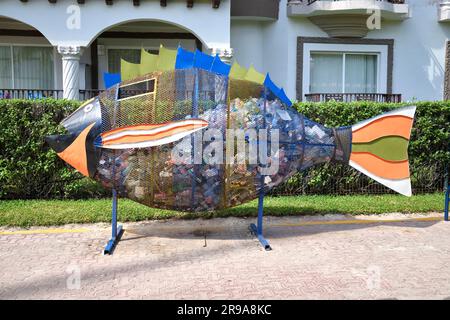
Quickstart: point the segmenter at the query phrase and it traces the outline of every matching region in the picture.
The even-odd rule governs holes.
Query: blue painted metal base
[[[255,224],[251,224],[249,228],[252,233],[256,236],[266,251],[268,251],[272,250],[272,249],[269,243],[264,237],[261,233],[258,233],[258,229],[256,225]]]
[[[112,254],[124,231],[121,225],[120,225],[117,227],[116,236],[111,238],[108,242],[103,252],[104,255],[110,255]]]

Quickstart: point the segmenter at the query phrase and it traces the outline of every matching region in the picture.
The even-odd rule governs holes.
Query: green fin
[[[402,137],[396,136],[385,136],[371,142],[365,143],[352,143],[352,152],[369,152],[385,160],[392,161],[401,161],[408,160],[408,140]]]

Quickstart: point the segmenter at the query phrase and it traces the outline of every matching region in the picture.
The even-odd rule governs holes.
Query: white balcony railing
[[[356,14],[367,15],[367,9],[377,9],[381,11],[382,18],[388,20],[404,20],[410,17],[410,9],[407,0],[292,0],[288,2],[288,16],[302,16],[306,17],[335,14]]]
[[[439,7],[438,18],[439,22],[449,22],[450,20],[450,1],[441,1],[440,5],[439,3]]]

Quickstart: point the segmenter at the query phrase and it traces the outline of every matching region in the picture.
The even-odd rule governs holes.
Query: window
[[[377,80],[378,76],[378,54],[351,53],[333,52],[311,52],[310,57],[310,80],[309,93],[376,93],[378,86]]]
[[[134,63],[140,63],[140,58],[141,54],[139,49],[109,49],[108,52],[108,69],[110,73],[120,73],[121,71],[120,67],[121,65],[121,59],[123,59],[129,62]]]
[[[13,88],[12,81],[12,68],[11,47],[1,46],[0,49],[0,88],[9,89],[9,88]]]
[[[140,63],[141,57],[141,49],[108,49],[108,69],[109,73],[119,73],[122,71],[120,70],[121,64],[121,58],[131,63]],[[149,52],[154,54],[158,54],[158,50],[146,50]]]
[[[123,85],[119,89],[119,97],[118,101],[121,101],[153,94],[155,93],[155,85],[156,79],[148,79],[150,80],[145,80]]]
[[[298,37],[297,55],[300,59],[297,62],[297,100],[306,100],[310,98],[309,94],[324,94],[328,93],[338,95],[353,94],[388,93],[392,93],[392,80],[394,61],[393,57],[394,47],[394,41],[387,39],[343,39]]]
[[[9,89],[54,89],[54,53],[52,47],[37,47],[15,46],[0,46],[0,88]]]

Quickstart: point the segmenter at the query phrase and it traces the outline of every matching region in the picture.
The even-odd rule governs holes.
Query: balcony
[[[26,100],[39,99],[49,98],[58,99],[63,99],[63,90],[45,89],[46,90],[28,89],[0,89],[0,99],[28,99]],[[103,90],[79,90],[79,100],[83,101],[89,99],[98,95]]]
[[[305,94],[306,101],[311,102],[325,102],[333,100],[340,102],[368,101],[378,102],[397,103],[402,102],[402,95],[398,94],[364,93],[315,93],[311,94]]]
[[[244,20],[247,19],[259,21],[274,21],[278,19],[279,9],[279,0],[231,0],[231,18],[234,19]]]
[[[439,5],[439,9],[438,16],[439,22],[450,22],[450,1],[442,1]]]
[[[63,99],[63,90],[45,89],[47,90],[27,89],[0,89],[0,99],[24,99],[28,100],[39,99],[51,98],[56,99]],[[97,96],[105,90],[95,89],[87,89],[83,90],[79,90],[78,100],[83,101],[93,98]],[[128,95],[136,95],[141,94],[147,92],[140,90],[127,90],[123,92]]]
[[[39,99],[46,98],[63,99],[63,90],[56,90],[50,89],[46,90],[28,89],[0,89],[0,99]]]
[[[355,37],[360,38],[365,37],[370,30],[368,26],[368,17],[373,14],[373,10],[379,10],[382,20],[401,21],[410,17],[410,9],[407,0],[290,0],[288,3],[287,13],[289,17],[306,17],[325,31],[331,37]]]
[[[407,0],[290,0],[288,3],[288,16],[302,16],[306,17],[335,14],[348,14],[367,15],[367,9],[376,9],[381,10],[381,17],[387,20],[404,20],[409,18],[409,5],[407,4]]]

